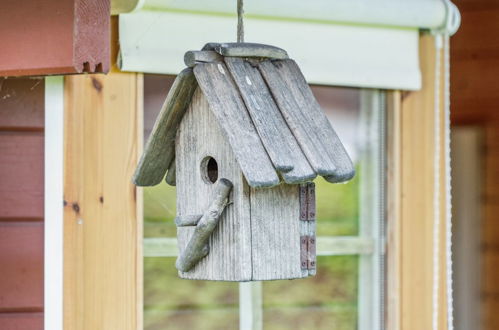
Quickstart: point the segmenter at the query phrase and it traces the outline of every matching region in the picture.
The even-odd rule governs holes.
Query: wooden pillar
[[[400,329],[407,330],[432,329],[433,291],[433,264],[434,248],[433,241],[434,219],[434,133],[435,117],[434,113],[435,103],[435,39],[429,35],[423,35],[420,40],[420,62],[423,82],[421,91],[404,93],[394,92],[389,96],[388,131],[388,199],[387,300],[387,329]],[[439,329],[446,329],[447,324],[445,249],[445,174],[443,170],[443,110],[441,107],[441,147],[440,186],[439,199],[440,219],[439,288],[439,304],[438,325]],[[443,96],[443,88],[439,94]]]
[[[64,211],[64,330],[142,329],[142,255],[141,251],[142,229],[141,192],[130,182],[142,145],[142,74],[113,72],[105,76],[101,75],[67,76],[65,80],[65,154]]]

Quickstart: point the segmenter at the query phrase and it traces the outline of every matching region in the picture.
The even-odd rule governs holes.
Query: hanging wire
[[[240,43],[244,42],[244,27],[243,16],[244,12],[243,7],[243,0],[237,0],[237,14],[238,18],[237,29],[237,42],[241,42]]]

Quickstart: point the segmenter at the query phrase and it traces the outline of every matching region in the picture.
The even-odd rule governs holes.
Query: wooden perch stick
[[[177,227],[194,226],[196,226],[203,215],[201,214],[197,214],[195,215],[189,215],[177,216],[174,221]]]
[[[228,202],[228,196],[232,188],[232,184],[229,180],[222,178],[218,182],[215,188],[213,199],[208,209],[204,213],[198,223],[190,240],[182,254],[178,258],[176,262],[176,267],[179,271],[186,272],[190,270],[203,258],[209,253],[208,240],[219,221],[220,217]]]
[[[214,51],[189,51],[185,53],[184,58],[184,63],[189,67],[193,67],[198,63],[218,62],[223,61],[223,56]]]

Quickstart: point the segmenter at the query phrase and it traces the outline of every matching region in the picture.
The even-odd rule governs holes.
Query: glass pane
[[[316,179],[317,221],[317,236],[350,236],[358,234],[358,220],[359,210],[358,206],[359,196],[359,182],[357,174],[352,180],[344,184],[331,184],[320,178]],[[357,89],[337,88],[318,86],[313,86],[312,89],[314,94],[348,152],[358,172],[358,151],[359,143],[358,128],[360,116],[360,110],[361,90]]]
[[[318,257],[318,271],[315,277],[304,279],[288,281],[276,281],[264,282],[263,286],[264,310],[264,328],[269,330],[300,329],[321,329],[352,330],[356,329],[357,311],[357,280],[358,258],[354,256],[340,256],[336,257]]]
[[[215,329],[236,329],[239,323],[238,300],[238,283],[181,280],[183,279],[178,278],[175,266],[175,258],[154,258],[144,258],[144,329],[148,330],[171,329]],[[144,237],[176,237],[176,227],[173,221],[176,213],[175,196],[175,188],[163,183],[153,187],[144,188]],[[151,131],[162,104],[173,81],[173,77],[163,76],[146,75],[144,83],[144,140],[146,141]]]
[[[238,309],[238,284],[227,282],[194,281],[178,279],[175,264],[175,258],[144,258],[144,329],[149,330],[177,329],[181,330],[192,329],[204,329],[208,330],[231,329],[237,328],[239,322]]]
[[[380,120],[382,112],[380,91],[314,86],[312,90],[351,157],[356,169],[356,176],[346,184],[331,184],[322,179],[316,179],[317,219],[317,236],[361,236],[375,239],[379,238],[379,232],[374,232],[377,227],[373,224],[380,219],[379,200],[383,196],[380,180],[380,158],[373,155],[383,157]],[[379,268],[372,266],[380,264],[370,255],[363,256],[319,257],[317,264],[317,276],[302,280],[267,282],[263,283],[264,328],[272,330],[285,329],[359,329],[367,320],[374,322],[361,329],[377,329],[374,323],[379,321],[373,316],[379,306],[370,302],[377,299],[380,279]],[[369,299],[370,310],[366,310],[365,304],[359,305],[360,299]],[[360,270],[363,278],[359,279]]]
[[[156,186],[143,188],[144,208],[144,237],[176,237],[176,227],[173,221],[176,214],[176,193],[175,188],[163,183]],[[174,81],[174,77],[161,75],[145,75],[144,80],[144,141],[147,141],[166,96]]]

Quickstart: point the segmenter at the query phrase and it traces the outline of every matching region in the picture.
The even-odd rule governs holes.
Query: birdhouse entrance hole
[[[209,157],[205,157],[201,163],[201,170],[204,181],[211,184],[216,182],[218,178],[218,165],[216,161],[213,157],[207,156]]]

